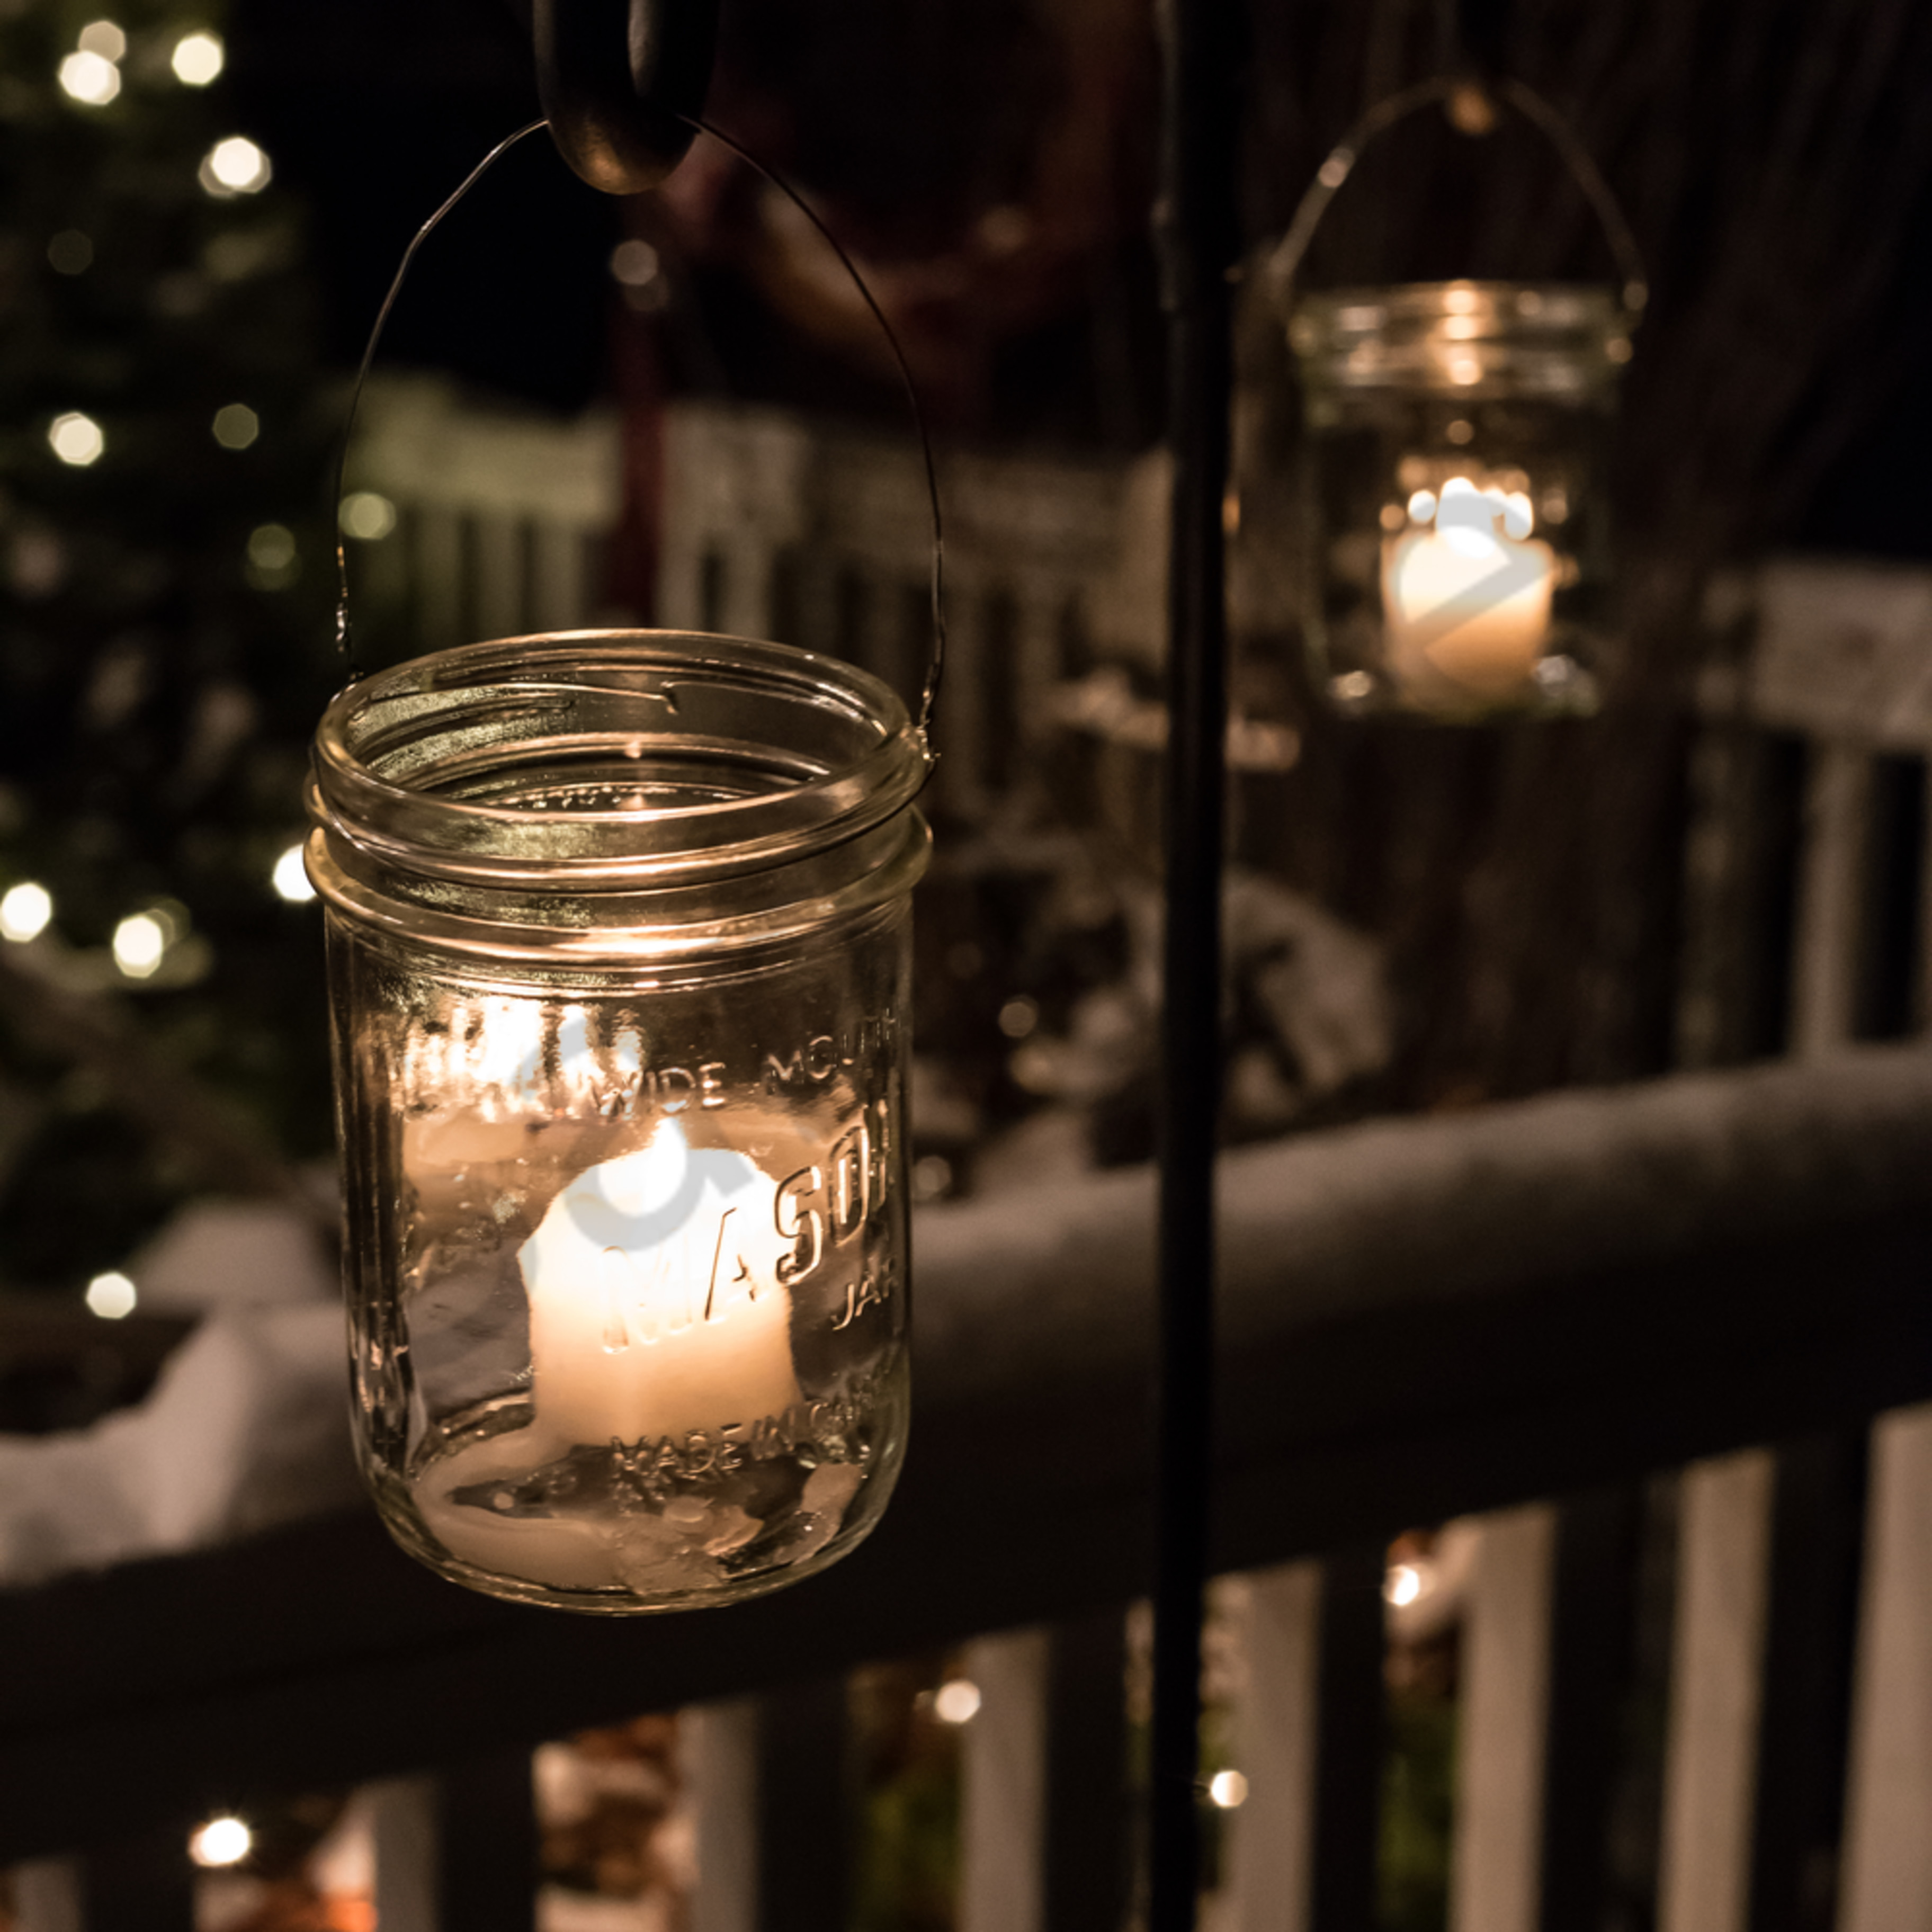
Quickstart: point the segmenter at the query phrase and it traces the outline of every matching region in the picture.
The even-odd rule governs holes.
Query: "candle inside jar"
[[[1418,491],[1408,500],[1408,515],[1418,526],[1384,543],[1382,577],[1384,617],[1391,670],[1412,694],[1502,695],[1526,681],[1544,655],[1550,631],[1558,561],[1550,544],[1529,535],[1533,517],[1526,494],[1477,488],[1470,478],[1458,476],[1445,482],[1439,499],[1430,490]]]
[[[578,1443],[631,1442],[718,1428],[780,1412],[800,1399],[790,1340],[791,1299],[779,1268],[794,1256],[797,1239],[780,1232],[779,1184],[743,1152],[729,1148],[692,1148],[675,1119],[663,1119],[643,1146],[590,1168],[564,1187],[518,1256],[529,1299],[532,1402],[536,1424],[546,1435]]]
[[[457,1426],[411,1476],[418,1522],[442,1553],[502,1583],[668,1606],[726,1588],[735,1576],[807,1562],[837,1535],[864,1480],[863,1445],[841,1439],[838,1420],[814,1425],[794,1361],[791,1329],[806,1292],[818,1318],[859,1307],[862,1256],[832,1250],[861,1223],[873,1198],[872,1143],[865,1125],[718,1096],[718,1082],[670,1066],[650,1072],[638,1031],[566,1006],[551,1022],[506,1000],[480,999],[417,1050],[400,1151],[415,1212],[426,1235],[411,1312],[412,1354],[424,1386],[462,1393],[441,1410]],[[652,1112],[620,1111],[643,1096]]]

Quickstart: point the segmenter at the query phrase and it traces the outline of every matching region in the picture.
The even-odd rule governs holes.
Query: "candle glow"
[[[1526,494],[1478,488],[1468,477],[1454,476],[1444,482],[1439,495],[1420,490],[1409,499],[1408,514],[1419,526],[1383,542],[1382,602],[1391,665],[1400,682],[1414,691],[1460,690],[1474,695],[1500,696],[1528,680],[1543,655],[1549,635],[1558,560],[1550,544],[1529,535],[1533,514]]]
[[[734,1491],[680,1487],[690,1471],[710,1477],[806,1460],[787,1554],[796,1562],[831,1540],[863,1480],[859,1466],[812,1459],[813,1416],[794,1362],[795,1288],[810,1280],[835,1301],[834,1329],[856,1321],[886,1291],[838,1247],[860,1237],[877,1196],[882,1147],[874,1133],[727,1098],[722,1063],[652,1067],[634,1026],[596,1021],[586,1007],[485,995],[456,1009],[448,1028],[413,1037],[406,1069],[402,1171],[419,1215],[452,1232],[488,1222],[514,1240],[517,1277],[527,1312],[528,1392],[518,1426],[472,1438],[422,1469],[412,1485],[422,1522],[450,1552],[482,1569],[578,1592],[622,1587],[646,1598],[715,1586],[722,1561],[748,1545],[766,1527]],[[616,1471],[605,1504],[578,1511],[548,1507],[548,1495],[590,1456]]]
[[[538,1422],[576,1442],[628,1442],[709,1430],[782,1412],[800,1399],[788,1336],[790,1300],[781,1276],[797,1244],[779,1232],[783,1216],[778,1183],[743,1154],[729,1149],[692,1150],[675,1120],[665,1120],[639,1150],[600,1163],[560,1193],[518,1258],[530,1298],[533,1397]]]

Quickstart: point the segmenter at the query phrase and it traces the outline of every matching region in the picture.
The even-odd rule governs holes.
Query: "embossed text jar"
[[[925,742],[884,686],[847,665],[776,645],[714,637],[614,631],[484,643],[422,658],[353,683],[328,708],[316,738],[308,866],[326,906],[346,1222],[353,1406],[362,1466],[392,1534],[432,1568],[494,1595],[617,1614],[697,1605],[760,1594],[826,1567],[866,1534],[888,1499],[908,1428],[908,1220],[904,1124],[910,890],[926,864],[928,835],[913,802],[928,769]]]
[[[1323,292],[1301,298],[1288,322],[1304,385],[1301,521],[1306,547],[1304,621],[1324,688],[1344,710],[1396,710],[1454,720],[1493,713],[1578,713],[1594,710],[1609,586],[1606,466],[1618,376],[1630,355],[1630,316],[1608,288],[1464,280]]]

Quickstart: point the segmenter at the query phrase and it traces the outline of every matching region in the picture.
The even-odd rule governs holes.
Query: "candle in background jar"
[[[1347,716],[1399,712],[1450,723],[1589,716],[1601,701],[1598,672],[1616,626],[1607,561],[1610,452],[1618,384],[1646,292],[1633,255],[1622,288],[1468,279],[1305,291],[1293,280],[1329,189],[1314,184],[1272,266],[1301,382],[1298,503],[1280,530],[1298,544],[1300,568],[1282,574],[1283,618],[1304,638],[1319,688]],[[1345,173],[1354,164],[1352,150],[1330,158]]]
[[[1558,561],[1550,544],[1532,536],[1534,511],[1526,493],[1480,487],[1468,476],[1454,476],[1437,492],[1418,489],[1407,500],[1408,529],[1384,541],[1382,579],[1384,621],[1390,669],[1402,686],[1418,696],[1448,697],[1460,691],[1484,700],[1499,698],[1530,681],[1547,645]]]

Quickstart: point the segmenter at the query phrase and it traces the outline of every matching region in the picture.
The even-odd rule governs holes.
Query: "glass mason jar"
[[[1303,297],[1288,322],[1304,393],[1301,469],[1306,626],[1319,683],[1345,711],[1397,710],[1459,722],[1494,713],[1588,713],[1598,699],[1594,664],[1606,623],[1608,454],[1617,376],[1631,354],[1628,315],[1607,288],[1463,280],[1330,292]]]
[[[771,644],[661,632],[607,632],[488,642],[424,658],[355,682],[328,707],[316,741],[308,866],[326,907],[346,1216],[354,1418],[362,1466],[386,1522],[404,1548],[447,1576],[495,1595],[596,1612],[636,1613],[758,1595],[830,1565],[865,1536],[885,1507],[903,1452],[908,1420],[908,1202],[903,1106],[909,1005],[910,890],[926,867],[928,837],[913,803],[929,765],[924,741],[885,686],[844,664]]]

